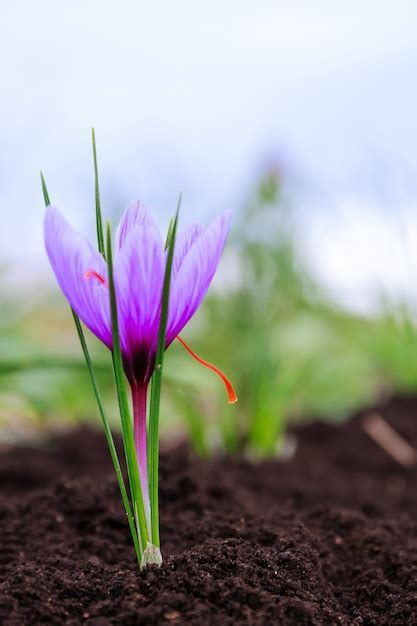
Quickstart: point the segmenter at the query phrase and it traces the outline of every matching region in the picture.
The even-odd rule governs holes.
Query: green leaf
[[[168,251],[162,293],[160,323],[154,373],[152,377],[149,413],[149,432],[148,449],[149,483],[151,510],[152,543],[156,546],[160,547],[159,528],[158,476],[159,466],[159,419],[163,364],[165,349],[170,287],[173,258],[178,218],[182,198],[180,194],[178,201],[176,213],[170,225],[169,234],[167,239]]]
[[[42,188],[45,204],[46,207],[50,205],[50,201],[49,196],[43,174],[44,173],[40,172]]]
[[[172,238],[172,234],[175,218],[176,217],[172,217],[169,223],[166,240],[165,245],[165,249],[166,251],[169,246]]]
[[[116,475],[122,499],[132,536],[135,551],[139,565],[141,564],[142,556],[134,519],[131,508],[121,469],[111,430],[101,397],[93,365],[79,317],[71,307],[72,314],[86,363],[100,415],[103,425],[106,439]],[[49,196],[43,174],[41,173],[42,188],[46,207],[50,204]]]
[[[122,472],[109,423],[104,408],[94,370],[80,321],[75,312],[71,308],[77,331],[84,355],[95,395],[104,429],[105,435],[110,453],[113,463],[123,503],[131,532],[135,550],[139,565],[141,564],[142,556],[134,519],[130,505],[128,496]]]
[[[104,235],[102,218],[100,194],[98,173],[97,156],[96,146],[95,131],[92,127],[92,138],[93,160],[94,167],[95,185],[95,195],[96,217],[96,224],[98,247],[99,251],[105,259],[106,257],[105,250]]]
[[[131,493],[135,517],[141,541],[142,552],[148,547],[149,538],[142,492],[139,475],[136,451],[134,441],[133,427],[131,418],[126,390],[122,357],[121,353],[116,298],[113,269],[110,222],[107,222],[107,254],[110,300],[112,331],[113,353],[113,366],[121,421],[124,447]]]

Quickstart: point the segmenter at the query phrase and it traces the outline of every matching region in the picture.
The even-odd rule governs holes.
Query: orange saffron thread
[[[221,370],[214,365],[203,359],[196,354],[186,343],[179,335],[176,338],[191,356],[197,361],[204,366],[213,371],[221,378],[226,388],[228,395],[228,400],[229,404],[235,404],[238,400],[237,396],[231,382]]]
[[[103,285],[107,285],[107,282],[103,276],[94,270],[89,270],[84,273],[84,278],[88,280],[92,278],[95,278],[99,283]]]

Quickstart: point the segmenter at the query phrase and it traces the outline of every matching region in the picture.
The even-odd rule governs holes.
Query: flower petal
[[[148,206],[138,201],[134,201],[129,204],[125,210],[116,231],[115,238],[115,252],[117,253],[123,246],[127,236],[132,228],[136,226],[151,227],[157,228],[156,224]]]
[[[160,308],[165,260],[163,245],[159,231],[156,227],[135,225],[131,228],[115,261],[114,268],[115,282],[119,316],[119,326],[121,345],[124,357],[130,364],[131,370],[137,382],[142,378],[146,379],[152,372],[156,349],[160,315]]]
[[[171,288],[167,334],[167,346],[171,343],[194,314],[204,297],[213,278],[221,257],[230,226],[231,212],[227,210],[223,215],[216,219],[191,247],[181,263],[178,273],[173,279]]]
[[[90,270],[106,278],[107,274],[106,264],[102,256],[97,252],[86,238],[76,231],[72,227],[63,217],[58,209],[48,205],[44,221],[44,236],[46,250],[53,270],[60,287],[73,309],[88,328],[111,349],[112,343],[108,288],[98,280],[85,278],[85,273]]]
[[[173,277],[177,275],[180,268],[185,257],[191,248],[199,238],[204,230],[200,223],[192,223],[176,236],[173,264],[172,269]]]

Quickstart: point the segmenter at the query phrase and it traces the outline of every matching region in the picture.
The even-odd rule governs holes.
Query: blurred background
[[[1,76],[0,121],[0,305],[0,438],[14,439],[82,420],[97,421],[97,413],[67,305],[54,282],[42,244],[43,203],[38,170],[44,172],[52,200],[78,229],[94,238],[94,192],[90,134],[96,127],[103,210],[115,223],[130,200],[139,199],[151,205],[163,230],[174,210],[179,190],[183,192],[182,224],[198,218],[205,224],[227,207],[233,207],[232,235],[210,295],[183,335],[198,352],[225,370],[236,385],[240,403],[229,408],[219,381],[174,345],[167,358],[163,421],[166,434],[176,438],[188,433],[201,455],[218,448],[233,451],[244,448],[257,455],[272,454],[281,448],[286,422],[307,417],[342,419],[356,408],[391,393],[417,389],[417,334],[415,330],[417,243],[417,90],[414,79],[417,68],[417,5],[410,1],[353,3],[324,1],[287,3],[277,1],[210,3],[82,0],[69,3],[17,1],[0,5]],[[115,413],[108,353],[90,340],[111,415]]]

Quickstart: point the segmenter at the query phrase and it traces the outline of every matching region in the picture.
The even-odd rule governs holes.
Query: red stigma
[[[223,372],[219,368],[198,356],[186,343],[179,335],[176,338],[191,356],[201,364],[207,368],[215,372],[222,380],[226,388],[228,396],[228,400],[229,404],[235,404],[238,400],[237,396],[231,382]]]
[[[107,282],[105,278],[95,270],[89,270],[84,273],[83,277],[87,280],[94,278],[102,285],[107,285]]]

